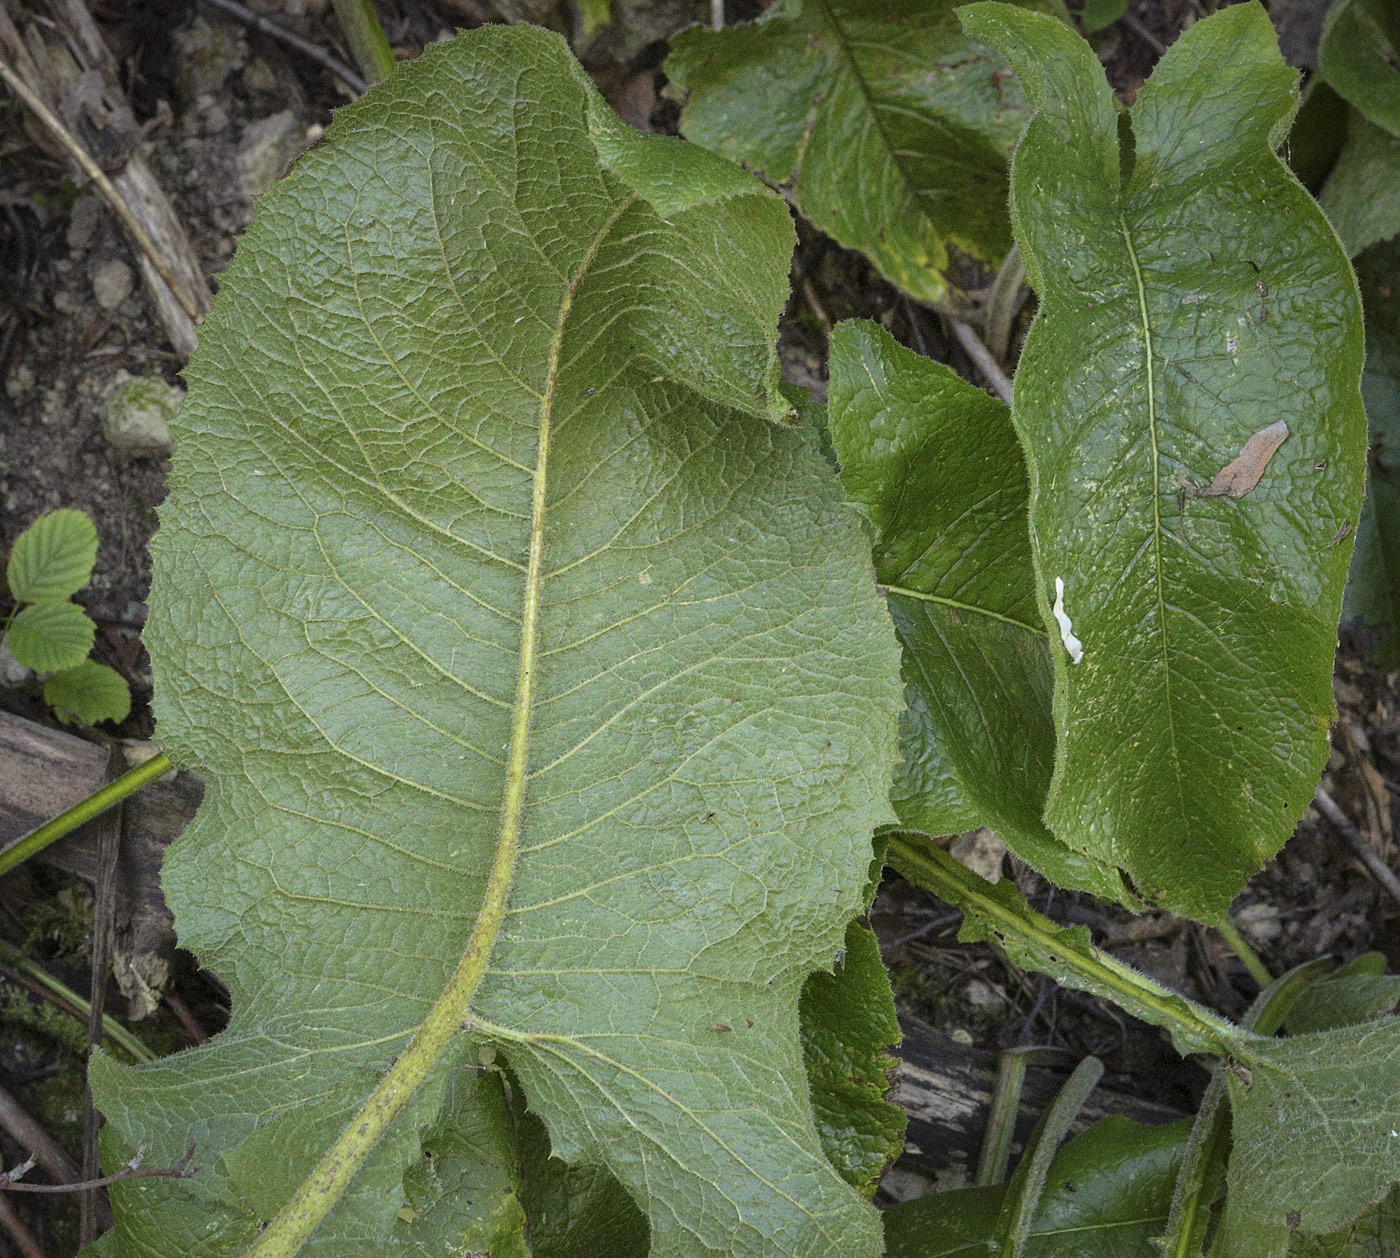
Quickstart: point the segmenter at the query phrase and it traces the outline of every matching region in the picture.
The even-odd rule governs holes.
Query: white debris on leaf
[[[1081,663],[1084,654],[1082,641],[1074,635],[1072,623],[1064,608],[1064,596],[1065,584],[1063,578],[1057,577],[1055,581],[1056,598],[1052,611],[1059,626],[1062,640],[1073,664]]]

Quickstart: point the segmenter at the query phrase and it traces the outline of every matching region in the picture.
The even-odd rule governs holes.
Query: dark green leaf
[[[1084,30],[1089,33],[1094,33],[1114,23],[1124,16],[1128,6],[1128,0],[1085,0],[1081,19]]]
[[[230,984],[233,1023],[209,1045],[132,1072],[101,1058],[90,1071],[107,1121],[154,1162],[198,1139],[202,1175],[121,1195],[117,1253],[187,1255],[186,1233],[167,1224],[194,1202],[219,1240],[196,1251],[217,1258],[266,1223],[254,1251],[289,1253],[330,1191],[350,1183],[308,1243],[316,1255],[380,1254],[460,1070],[504,1056],[562,1162],[608,1167],[649,1218],[654,1255],[878,1254],[877,1215],[823,1157],[804,1075],[796,1007],[806,975],[833,962],[866,889],[872,826],[886,821],[899,697],[897,646],[870,578],[868,542],[812,432],[787,427],[774,346],[794,238],[786,205],[749,176],[695,146],[622,128],[558,38],[528,27],[486,27],[433,47],[339,114],[326,140],[261,201],[201,336],[156,550],[150,629],[160,730],[173,757],[206,773],[206,804],[162,872],[183,941]],[[472,1198],[483,1220],[505,1219],[505,1205]]]
[[[1027,1258],[1161,1258],[1154,1242],[1165,1225],[1173,1180],[1185,1146],[1189,1124],[1183,1122],[1150,1129],[1116,1116],[1102,1120],[1062,1147],[1052,1163],[1026,1249]],[[1002,1186],[935,1194],[891,1207],[884,1212],[888,1258],[985,1258],[994,1251],[997,1219],[1007,1188]]]
[[[1400,9],[1390,0],[1337,0],[1329,13],[1319,49],[1319,72],[1342,97],[1377,125],[1400,138]]]
[[[887,977],[875,935],[866,926],[854,921],[847,929],[844,955],[832,974],[812,974],[803,990],[800,1007],[803,1050],[823,1151],[845,1180],[868,1197],[873,1195],[884,1169],[901,1151],[907,1118],[902,1110],[885,1099],[895,1061],[887,1051],[902,1038]]]
[[[95,526],[83,511],[61,508],[41,516],[16,539],[7,564],[7,578],[11,594],[20,603],[54,602],[68,599],[88,583],[97,556],[98,540]]]
[[[1288,1017],[1288,1032],[1295,1035],[1359,1024],[1396,1011],[1400,1003],[1400,975],[1385,974],[1385,957],[1379,953],[1368,953],[1356,958],[1310,988],[1295,1004]]]
[[[778,0],[757,23],[717,32],[694,28],[676,37],[665,71],[686,101],[680,126],[687,138],[739,161],[789,189],[802,214],[845,246],[863,251],[887,279],[919,299],[937,300],[947,292],[948,246],[997,262],[1011,246],[1006,210],[1007,156],[1025,118],[1022,91],[995,52],[962,33],[953,14],[956,0]]]
[[[1035,579],[1026,524],[1027,485],[1024,461],[1005,405],[942,366],[905,349],[875,323],[839,324],[831,340],[828,427],[849,496],[866,511],[876,529],[874,561],[903,648],[907,711],[901,728],[904,760],[891,797],[904,824],[943,835],[986,823],[1005,838],[1012,850],[1057,883],[1111,897],[1123,895],[1116,869],[1092,861],[1057,841],[1040,821],[1054,760],[1049,648],[1034,600]]]
[[[1042,618],[1065,643],[1054,650],[1057,759],[1044,819],[1061,842],[1126,870],[1142,897],[1201,920],[1217,920],[1245,879],[1286,840],[1309,799],[1326,754],[1336,622],[1362,482],[1361,315],[1349,266],[1330,226],[1273,150],[1293,110],[1295,75],[1281,62],[1273,29],[1259,5],[1233,5],[1193,25],[1160,61],[1122,125],[1132,127],[1131,161],[1119,155],[1120,115],[1091,49],[1062,24],[1006,5],[978,4],[963,11],[969,30],[1006,50],[1036,110],[1014,158],[1011,214],[1040,308],[1020,361],[1013,416],[1029,461],[1031,529]],[[1269,459],[1253,445],[1283,424],[1290,435]]]
[[[1373,653],[1378,663],[1388,667],[1400,666],[1400,497],[1400,239],[1371,248],[1356,261],[1366,312],[1367,363],[1362,383],[1370,432],[1367,498],[1358,528],[1346,599],[1346,613],[1382,631]]]
[[[1353,111],[1348,128],[1348,138],[1320,194],[1319,203],[1341,238],[1350,255],[1355,256],[1375,243],[1388,240],[1400,232],[1400,138],[1371,123],[1360,113]]]
[[[75,668],[86,659],[94,644],[95,626],[82,607],[70,602],[54,602],[25,607],[14,617],[8,637],[8,645],[16,661],[26,667],[42,673]]]

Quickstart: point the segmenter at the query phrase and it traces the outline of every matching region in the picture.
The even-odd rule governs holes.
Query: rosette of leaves
[[[130,693],[126,681],[115,670],[88,658],[94,642],[95,624],[82,607],[72,601],[73,596],[89,583],[98,551],[98,537],[91,519],[79,509],[58,509],[39,517],[15,539],[6,568],[7,583],[14,605],[1,636],[18,664],[46,676],[43,697],[64,723],[94,724],[99,721],[122,721],[130,711]]]
[[[775,339],[794,237],[786,205],[750,176],[699,148],[623,128],[558,38],[534,29],[487,27],[434,47],[338,114],[326,140],[260,202],[194,357],[155,561],[150,635],[161,735],[172,756],[206,774],[205,804],[162,875],[183,942],[230,985],[232,1025],[209,1044],[135,1071],[99,1058],[90,1072],[114,1159],[143,1144],[153,1160],[198,1141],[198,1176],[120,1184],[109,1252],[134,1255],[446,1252],[564,1252],[576,1225],[592,1252],[637,1253],[639,1217],[653,1255],[879,1254],[880,1221],[864,1196],[892,1137],[878,1133],[881,1053],[843,1059],[840,1027],[808,1021],[808,1061],[826,1096],[819,1133],[799,1033],[799,995],[811,971],[831,968],[866,897],[873,827],[886,821],[899,695],[897,647],[870,579],[868,542],[817,442],[779,394]],[[867,1009],[884,975],[847,964]]]
[[[665,68],[675,92],[685,100],[680,126],[685,137],[746,165],[786,191],[803,216],[843,245],[863,252],[888,280],[918,299],[939,300],[947,295],[950,246],[995,265],[1012,244],[1007,209],[1007,156],[1025,120],[1025,96],[1000,54],[961,31],[950,0],[777,0],[758,22],[714,32],[695,27],[675,37]]]

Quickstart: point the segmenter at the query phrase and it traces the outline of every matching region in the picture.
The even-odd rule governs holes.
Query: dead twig
[[[121,1181],[140,1178],[190,1178],[202,1168],[191,1165],[197,1143],[191,1138],[185,1155],[180,1161],[168,1167],[146,1168],[141,1165],[144,1158],[144,1148],[140,1149],[122,1170],[110,1175],[68,1184],[44,1185],[19,1182],[20,1178],[34,1165],[34,1158],[8,1172],[0,1172],[0,1192],[22,1192],[46,1194],[59,1194],[96,1191]]]
[[[18,1216],[10,1202],[0,1195],[0,1224],[8,1234],[23,1258],[47,1258],[46,1253],[36,1238]]]
[[[197,325],[203,321],[203,316],[192,299],[177,282],[165,259],[112,182],[59,118],[4,59],[0,58],[0,79],[63,147],[92,182],[124,224],[133,239],[192,322]]]
[[[1354,825],[1320,785],[1315,791],[1314,800],[1319,809],[1339,832],[1368,870],[1394,899],[1400,904],[1400,879],[1364,840]]]
[[[1012,383],[1001,366],[974,329],[960,319],[948,317],[948,322],[953,334],[995,392],[1009,406],[1012,401]]]
[[[1167,47],[1146,25],[1130,11],[1125,12],[1121,20],[1136,36],[1144,42],[1159,56],[1165,55]]]
[[[369,84],[362,76],[321,47],[289,30],[272,20],[257,13],[235,0],[202,0],[207,4],[221,11],[253,29],[278,41],[312,59],[340,79],[358,96],[368,91]]]

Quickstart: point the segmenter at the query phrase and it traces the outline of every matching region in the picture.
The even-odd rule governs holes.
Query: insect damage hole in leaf
[[[231,267],[195,361],[157,553],[150,635],[161,729],[172,755],[207,772],[207,802],[163,873],[183,941],[230,984],[234,1020],[212,1043],[135,1073],[98,1060],[91,1074],[114,1141],[158,1151],[196,1135],[207,1172],[177,1186],[119,1194],[115,1253],[271,1254],[381,1252],[389,1236],[422,1254],[488,1248],[519,1213],[500,1209],[501,1160],[444,1153],[422,1174],[423,1143],[448,1105],[455,1123],[499,1136],[475,1089],[452,1086],[464,1064],[504,1055],[559,1160],[608,1168],[648,1215],[653,1255],[880,1252],[876,1212],[823,1155],[803,1066],[797,1000],[807,973],[830,965],[864,899],[873,827],[886,822],[899,698],[897,646],[869,576],[869,547],[811,430],[786,427],[774,346],[794,235],[784,203],[750,176],[698,148],[622,128],[558,38],[532,28],[487,27],[430,49],[338,116],[326,142],[264,199]],[[448,1233],[460,1210],[433,1207],[433,1184],[451,1184],[490,1216]]]

